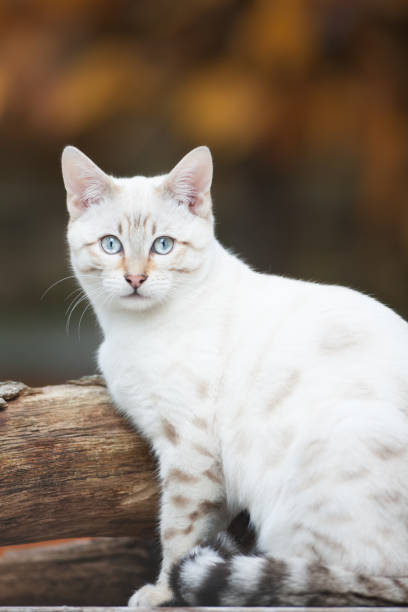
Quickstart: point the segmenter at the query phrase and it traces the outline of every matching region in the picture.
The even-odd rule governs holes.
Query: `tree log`
[[[31,389],[24,386],[0,385],[0,439],[0,546],[5,545],[71,537],[92,536],[124,536],[150,538],[153,534],[156,521],[158,488],[154,476],[155,464],[146,444],[126,420],[115,411],[106,389],[98,377],[61,385]]]
[[[158,547],[152,542],[139,541],[132,538],[98,538],[94,540],[72,541],[26,549],[8,549],[0,558],[0,606],[56,606],[60,605],[79,606],[101,606],[124,605],[136,588],[155,580],[159,565]]]

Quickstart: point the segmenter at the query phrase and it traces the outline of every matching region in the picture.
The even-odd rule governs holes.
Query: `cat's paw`
[[[164,584],[147,584],[136,591],[130,599],[127,606],[131,608],[142,607],[148,607],[159,606],[172,600],[173,594],[169,587]]]

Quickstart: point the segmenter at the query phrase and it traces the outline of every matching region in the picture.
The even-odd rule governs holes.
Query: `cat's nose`
[[[126,274],[125,276],[125,280],[130,284],[132,288],[136,289],[140,287],[147,278],[146,274],[137,275],[131,274]]]

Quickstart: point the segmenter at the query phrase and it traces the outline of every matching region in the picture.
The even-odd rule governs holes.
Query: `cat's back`
[[[255,273],[251,271],[248,278],[248,290],[242,304],[243,312],[236,317],[239,326],[250,330],[254,340],[253,345],[269,346],[270,350],[278,349],[284,353],[286,350],[299,351],[303,348],[312,356],[327,358],[331,356],[341,356],[347,350],[351,352],[366,352],[384,362],[386,358],[395,361],[399,359],[403,361],[408,359],[408,324],[394,311],[377,300],[358,291],[338,285],[329,285],[292,279],[278,276]],[[408,371],[408,361],[400,364]],[[237,311],[241,307],[238,302]]]

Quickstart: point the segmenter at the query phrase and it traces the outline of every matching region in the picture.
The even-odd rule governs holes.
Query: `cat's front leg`
[[[172,454],[170,463],[168,455],[161,457],[161,469],[162,489],[160,531],[162,547],[162,565],[160,575],[155,585],[149,584],[136,591],[129,601],[129,607],[156,606],[171,602],[173,595],[169,586],[169,574],[174,564],[195,546],[210,536],[225,528],[228,522],[225,501],[225,492],[221,466],[219,461],[206,446],[196,444],[193,452],[186,451]]]

